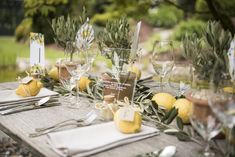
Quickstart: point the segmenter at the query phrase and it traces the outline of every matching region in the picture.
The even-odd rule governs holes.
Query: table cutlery
[[[74,122],[78,122],[76,123],[81,122],[82,122],[89,118],[90,117],[97,114],[95,112],[93,109],[92,111],[88,112],[85,116],[79,119],[69,119],[58,123],[48,127],[38,128],[35,129],[36,132],[40,132],[45,131],[49,129],[51,129],[60,125],[65,124],[63,123]]]
[[[38,101],[43,98],[45,97],[49,97],[48,96],[52,98],[59,98],[59,95],[46,95],[41,97],[37,97],[33,96],[35,97],[22,98],[19,100],[6,101],[5,103],[5,101],[1,101],[0,104],[0,106],[7,106],[19,104],[26,103],[30,103]],[[0,94],[1,96],[1,92]],[[8,94],[7,92],[6,94]]]
[[[44,131],[34,133],[30,134],[29,133],[29,137],[34,138],[34,137],[38,137],[49,133],[52,132],[56,131],[58,129],[68,126],[74,125],[78,127],[88,126],[88,125],[92,124],[93,121],[97,118],[97,114],[92,114],[92,115],[83,121],[67,123],[59,125],[50,129],[48,129]]]
[[[33,105],[39,100],[33,100],[35,101],[20,102],[13,104],[6,105],[0,106],[0,111],[5,110],[12,108],[20,107]],[[51,103],[59,101],[55,98],[50,97],[52,98],[49,100],[48,99],[48,103]]]
[[[50,97],[46,97],[39,100],[39,101],[30,105],[26,106],[20,106],[13,108],[8,109],[6,110],[0,111],[0,114],[4,115],[20,112],[30,110],[39,108],[46,107],[54,106],[59,104],[59,102],[46,103],[49,101]]]

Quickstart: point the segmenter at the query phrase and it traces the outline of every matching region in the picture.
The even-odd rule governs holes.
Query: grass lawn
[[[0,82],[13,81],[15,81],[17,76],[21,73],[23,72],[21,71],[20,71],[15,67],[17,58],[29,58],[30,54],[29,43],[20,43],[16,42],[13,36],[9,37],[4,36],[0,36]],[[52,65],[59,58],[63,58],[65,57],[63,51],[60,50],[55,47],[49,46],[45,46],[45,57],[46,59],[51,61]],[[106,62],[110,64],[103,56],[98,55],[94,64],[100,64],[100,62]],[[95,49],[94,49],[94,51],[100,51]]]
[[[0,66],[4,67],[0,69],[0,75],[3,77],[0,77],[0,82],[11,81],[15,81],[15,79],[22,71],[18,72],[20,71],[14,67],[16,66],[10,66],[16,64],[16,58],[29,58],[30,54],[29,45],[29,43],[19,43],[15,41],[14,36],[8,37],[4,36],[0,36]],[[45,57],[46,59],[51,61],[52,65],[59,58],[63,58],[65,57],[63,51],[56,48],[57,47],[51,46],[45,46]],[[98,55],[94,63],[93,69],[93,72],[101,71],[104,70],[102,66],[104,64],[106,64],[106,66],[111,67],[111,62],[103,57],[105,56]],[[147,50],[147,52],[151,51],[153,42],[154,40],[159,39],[159,35],[158,34],[154,34],[150,39],[140,45],[144,50]],[[150,63],[149,62],[149,58],[148,54],[144,54],[147,56],[142,56],[142,60],[141,62],[142,66],[142,70],[147,69],[148,69]],[[91,51],[96,51],[99,53],[98,49],[95,48]],[[8,68],[10,67],[11,69]]]
[[[0,36],[0,52],[1,56],[4,53],[10,56],[11,55],[16,54],[17,58],[18,57],[28,58],[30,54],[29,45],[29,43],[24,43],[24,44],[16,42],[14,38],[15,37],[10,37]],[[45,49],[45,57],[48,59],[53,60],[57,60],[55,59],[60,58],[64,57],[63,51],[58,50],[51,48],[50,48],[46,46]],[[0,58],[0,62],[1,60],[2,57]]]

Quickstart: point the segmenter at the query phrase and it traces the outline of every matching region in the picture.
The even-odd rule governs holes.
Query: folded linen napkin
[[[114,147],[132,142],[150,137],[154,136],[159,134],[159,130],[148,126],[142,125],[141,131],[139,133],[131,134],[124,134],[118,131],[115,127],[115,126],[114,122],[109,122],[107,123],[99,124],[75,129],[52,133],[48,134],[48,142],[49,144],[55,152],[62,156],[71,156],[76,154],[76,156],[86,156],[106,150]]]
[[[17,102],[27,102],[39,100],[44,97],[49,96],[53,96],[51,97],[58,96],[58,93],[45,88],[42,88],[38,94],[38,95],[30,97],[23,97],[16,95],[15,90],[6,90],[0,91],[0,105],[8,105],[13,104]]]

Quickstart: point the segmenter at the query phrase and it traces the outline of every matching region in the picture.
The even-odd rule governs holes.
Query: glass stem
[[[76,104],[79,104],[80,99],[79,94],[79,82],[80,78],[78,79],[76,79],[76,95],[75,96],[76,100]]]
[[[210,146],[210,140],[212,140],[208,137],[207,136],[206,142],[206,146],[204,150],[203,155],[206,157],[214,157],[214,155],[215,155],[213,151],[211,151]]]
[[[87,64],[89,62],[88,58],[89,58],[87,50],[85,52],[86,57],[85,55],[86,61]]]
[[[210,146],[209,141],[206,141],[206,146],[204,150],[204,152],[205,154],[209,152],[210,150]]]
[[[163,77],[161,75],[160,80],[160,90],[162,93],[163,89]]]

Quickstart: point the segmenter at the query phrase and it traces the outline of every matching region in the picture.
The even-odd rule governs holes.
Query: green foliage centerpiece
[[[195,71],[199,78],[208,81],[210,81],[212,73],[216,73],[217,77],[212,81],[215,81],[221,79],[220,77],[223,77],[222,73],[226,73],[229,74],[228,57],[228,52],[232,38],[231,33],[228,31],[223,30],[223,29],[218,22],[209,22],[206,28],[202,31],[203,37],[201,38],[197,38],[196,35],[188,36],[187,35],[183,41],[184,51],[185,56],[192,61],[192,63],[195,69]]]
[[[79,29],[85,21],[86,19],[85,12],[85,8],[82,14],[79,18],[69,16],[69,14],[67,17],[63,16],[61,16],[57,18],[52,19],[52,21],[51,26],[54,33],[54,40],[56,44],[60,47],[64,49],[66,57],[69,57],[70,62],[74,61],[73,60],[73,56],[77,51],[76,40],[76,36]],[[62,78],[68,78],[70,75],[65,66],[64,66],[59,63],[60,64],[56,64],[57,67],[59,72],[59,77]]]
[[[229,66],[228,51],[232,40],[232,36],[230,32],[223,30],[219,22],[208,22],[207,27],[202,30],[202,38],[197,38],[196,35],[186,36],[183,41],[184,54],[186,58],[187,58],[191,61],[194,68],[194,80],[193,87],[201,90],[196,90],[187,97],[194,102],[194,108],[195,106],[194,114],[202,120],[206,118],[211,113],[210,109],[208,105],[207,97],[206,93],[209,86],[210,80],[213,84],[217,85],[219,80],[230,80],[229,70]]]
[[[108,21],[103,31],[99,32],[98,37],[99,37],[98,44],[99,48],[102,53],[106,58],[111,60],[112,64],[112,65],[117,66],[119,71],[122,71],[123,69],[124,64],[128,64],[128,60],[130,56],[130,50],[132,42],[131,43],[132,38],[129,24],[126,18],[124,18],[114,21]]]
[[[112,69],[111,73],[107,73],[103,74],[102,78],[104,82],[104,95],[115,93],[115,97],[120,100],[123,100],[126,95],[130,100],[132,100],[135,84],[135,80],[136,76],[134,73],[128,72],[124,70],[124,65],[130,63],[131,58],[135,58],[137,56],[135,52],[137,52],[131,49],[132,43],[132,37],[129,24],[126,18],[124,18],[114,21],[108,21],[105,28],[98,35],[99,39],[98,40],[98,45],[102,55],[103,55],[112,62]]]
[[[70,17],[68,14],[67,18],[63,16],[53,19],[51,25],[55,36],[54,38],[55,42],[57,45],[65,50],[66,55],[69,55],[70,59],[71,62],[73,58],[73,55],[76,51],[76,46],[75,42],[77,33],[82,24],[85,22],[85,13],[83,13],[83,14],[79,19],[74,17]]]

